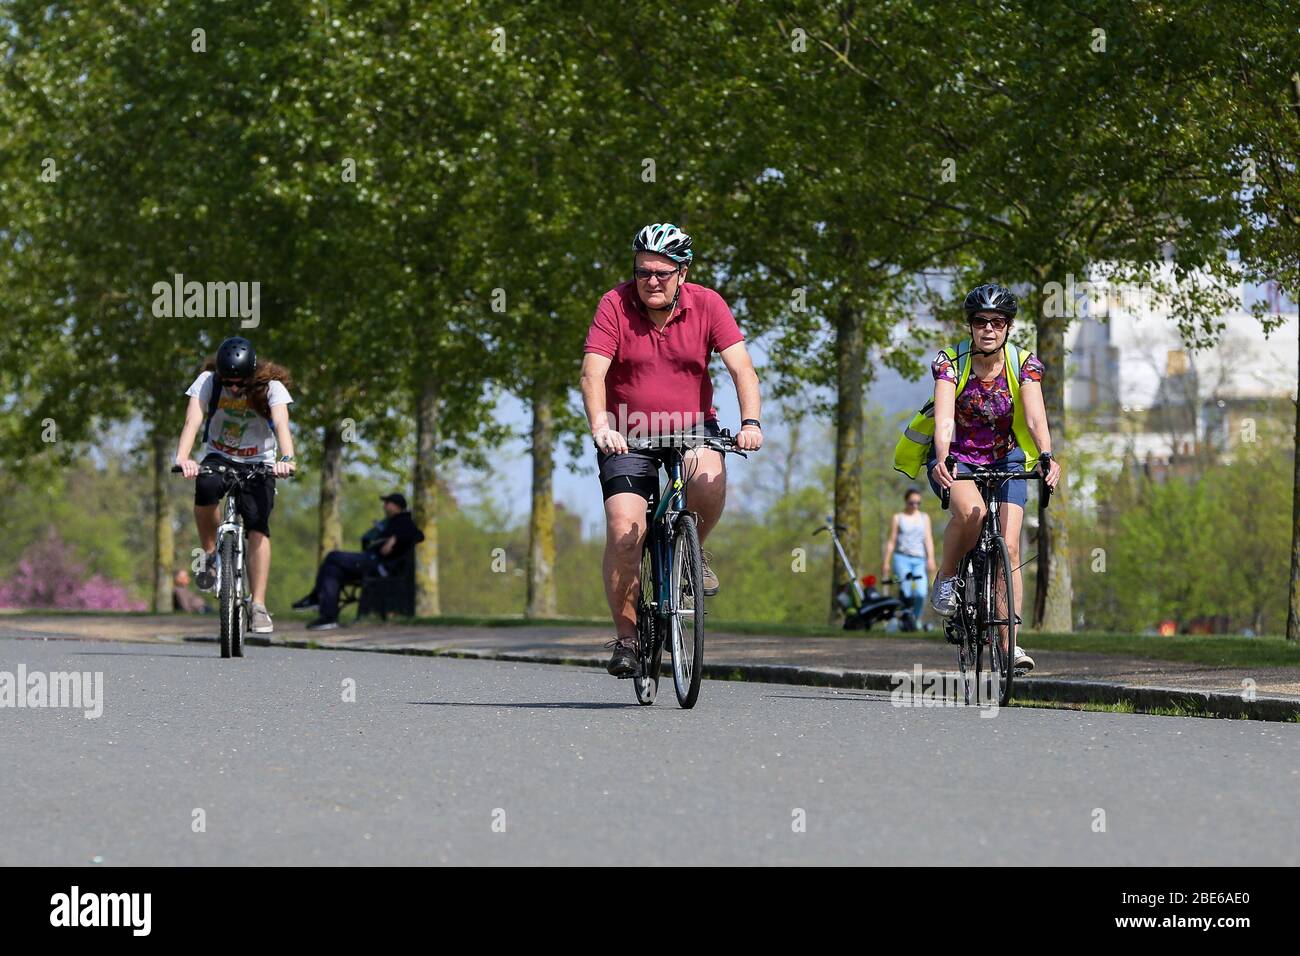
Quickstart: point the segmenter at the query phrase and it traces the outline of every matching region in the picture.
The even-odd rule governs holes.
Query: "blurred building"
[[[1236,303],[1213,321],[1220,326],[1215,346],[1194,352],[1187,349],[1171,309],[1157,295],[1133,286],[1117,287],[1097,281],[1074,301],[1079,318],[1069,331],[1066,403],[1071,429],[1071,455],[1086,456],[1090,472],[1112,472],[1128,467],[1161,482],[1174,475],[1194,476],[1210,461],[1229,461],[1242,442],[1254,442],[1263,427],[1293,427],[1299,365],[1297,304],[1282,296],[1275,283],[1219,288]],[[1080,504],[1090,504],[1096,484],[1086,479],[1074,490]],[[1266,337],[1255,310],[1262,310],[1276,325]]]

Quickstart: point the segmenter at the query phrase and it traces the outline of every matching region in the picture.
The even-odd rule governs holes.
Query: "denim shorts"
[[[1018,505],[1023,509],[1027,500],[1027,480],[1010,480],[1002,483],[995,491],[994,500],[1000,503],[1008,503]],[[1023,451],[1017,448],[1005,457],[995,462],[994,467],[1005,470],[1023,470],[1026,458]],[[932,470],[937,460],[932,456],[926,463],[927,476],[930,486],[937,497],[942,498],[942,489],[933,476]],[[956,474],[971,474],[975,467],[958,460],[956,467]]]

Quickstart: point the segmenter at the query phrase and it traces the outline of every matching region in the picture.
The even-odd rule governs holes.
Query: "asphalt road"
[[[102,671],[103,715],[88,720],[80,710],[0,707],[0,864],[704,864],[851,863],[874,864],[1300,864],[1300,725],[1012,708],[986,719],[976,709],[896,707],[887,696],[778,685],[705,681],[696,710],[679,711],[667,679],[653,708],[634,704],[630,685],[592,669],[367,653],[251,647],[245,660],[221,661],[212,645],[154,645],[0,639],[0,672]],[[346,681],[355,681],[355,702],[343,700]]]

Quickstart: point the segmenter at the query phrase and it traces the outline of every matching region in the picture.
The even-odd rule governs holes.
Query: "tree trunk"
[[[839,537],[850,561],[856,568],[860,557],[861,529],[861,491],[864,415],[863,408],[865,387],[864,378],[866,354],[864,326],[861,315],[846,303],[840,306],[837,322],[836,353],[837,368],[836,453],[834,498],[835,523],[847,528]],[[849,580],[832,545],[832,575],[828,621],[833,625],[838,622],[840,611],[834,597]]]
[[[175,437],[159,425],[155,425],[151,437],[154,485],[153,489],[154,509],[154,567],[153,610],[158,613],[170,613],[173,609],[173,570],[174,534],[168,485],[174,452]]]
[[[441,613],[438,567],[438,526],[437,448],[440,381],[431,373],[419,386],[416,397],[417,446],[413,495],[413,520],[424,535],[424,540],[416,549],[416,613],[420,616],[435,616]]]
[[[557,595],[555,573],[555,509],[552,484],[554,449],[553,397],[544,384],[535,388],[532,402],[533,412],[532,435],[532,497],[529,530],[528,579],[526,617],[555,617],[557,613]]]
[[[1293,479],[1293,519],[1289,601],[1286,635],[1288,641],[1300,641],[1300,401],[1297,401],[1297,413],[1294,437],[1295,457]]]
[[[1038,515],[1036,594],[1033,620],[1036,628],[1051,632],[1069,632],[1073,630],[1072,595],[1069,555],[1067,476],[1064,472],[1052,496],[1050,507],[1044,507],[1040,499]],[[1038,308],[1037,354],[1046,368],[1042,390],[1055,455],[1065,446],[1066,431],[1065,406],[1066,365],[1065,340],[1067,317],[1045,317]]]
[[[783,500],[788,498],[792,492],[802,450],[803,417],[799,415],[791,416],[781,415],[786,425],[788,437],[786,451],[782,465],[782,496]]]
[[[318,511],[318,543],[317,566],[321,564],[328,553],[342,548],[342,532],[340,514],[342,463],[344,445],[341,427],[332,421],[325,427],[320,482],[320,497]]]

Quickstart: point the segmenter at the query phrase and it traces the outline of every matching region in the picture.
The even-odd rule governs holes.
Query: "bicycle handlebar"
[[[627,442],[629,450],[645,451],[702,447],[708,447],[723,453],[731,453],[747,458],[747,453],[736,448],[736,438],[725,430],[718,436],[695,433],[677,433],[650,438],[631,440]]]
[[[1036,477],[1040,480],[1040,490],[1042,506],[1048,507],[1053,490],[1045,481],[1045,474],[1039,470],[1044,462],[1050,463],[1052,459],[1050,453],[1044,453],[1039,456],[1039,466],[1033,471],[1011,471],[996,469],[986,466],[977,467],[971,474],[952,474],[957,460],[950,454],[945,460],[945,466],[954,480],[967,480],[981,482],[988,482],[1010,480],[1029,480]],[[943,510],[948,510],[950,503],[951,487],[941,489],[941,506]]]
[[[198,475],[227,474],[242,475],[275,476],[273,466],[265,463],[250,463],[239,467],[231,466],[223,466],[199,465]],[[178,465],[172,465],[171,473],[183,473],[182,467]],[[285,476],[285,480],[293,476],[292,471],[289,476]]]

